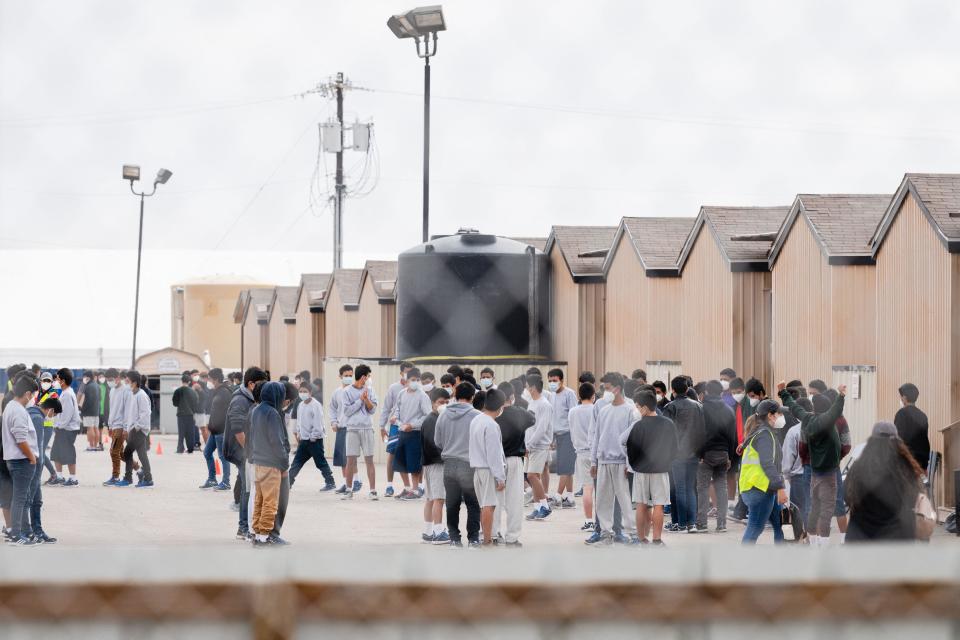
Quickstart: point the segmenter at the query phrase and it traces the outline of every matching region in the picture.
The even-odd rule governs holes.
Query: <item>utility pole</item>
[[[429,161],[430,137],[430,55],[424,57],[425,62],[424,73],[424,105],[423,164],[422,229],[422,242],[426,244],[429,240]],[[436,34],[434,34],[434,53],[436,49]]]
[[[333,265],[334,270],[342,269],[342,221],[344,186],[343,163],[344,132],[343,115],[343,99],[344,77],[342,72],[337,72],[335,85],[336,103],[337,107],[336,112],[337,121],[339,125],[339,150],[336,155],[335,194],[334,212]]]
[[[324,83],[320,83],[313,89],[303,93],[301,97],[311,94],[317,94],[336,101],[336,119],[320,124],[322,152],[336,153],[336,163],[334,193],[328,199],[333,201],[333,270],[340,269],[343,265],[343,207],[347,194],[343,164],[344,152],[348,149],[364,152],[369,152],[372,124],[356,122],[348,127],[344,123],[344,91],[354,89],[366,90],[361,87],[354,87],[350,80],[346,78],[342,72],[338,72],[335,77],[329,79]],[[346,132],[349,128],[352,135],[351,145],[347,147]]]

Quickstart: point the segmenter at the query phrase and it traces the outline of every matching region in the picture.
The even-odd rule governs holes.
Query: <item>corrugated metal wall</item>
[[[619,241],[606,281],[605,368],[609,370],[628,372],[647,359],[651,319],[651,309],[648,303],[648,289],[654,280],[647,278],[630,240],[624,234]]]
[[[590,283],[575,285],[578,289],[578,354],[576,366],[572,368],[572,374],[579,376],[580,372],[589,370],[595,373],[604,371],[605,361],[605,349],[606,283]]]
[[[380,304],[381,322],[381,353],[383,357],[392,357],[396,357],[397,328],[396,315],[396,304]]]
[[[684,371],[696,380],[704,380],[717,377],[720,370],[733,365],[733,276],[709,230],[704,227],[696,240],[682,274],[682,315],[680,324],[682,333],[681,359]],[[676,328],[663,324],[663,331],[672,331]]]
[[[816,378],[827,379],[830,373],[831,361],[831,270],[802,216],[796,220],[773,268],[772,283],[773,377],[765,382],[769,384],[781,380],[802,379],[805,383]]]
[[[578,286],[573,280],[569,270],[556,243],[554,243],[549,255],[551,267],[550,290],[551,309],[550,314],[550,326],[552,346],[552,354],[555,359],[567,361],[571,371],[580,371],[579,327],[581,319]]]
[[[845,383],[848,387],[848,393],[845,401],[844,416],[850,426],[852,442],[854,446],[864,441],[870,436],[873,426],[877,420],[877,380],[876,367],[869,366],[833,366],[832,377],[828,382],[834,388]]]
[[[314,376],[319,376],[321,371],[323,358],[326,356],[326,312],[310,312],[310,322],[312,329],[312,343],[310,353],[310,370]]]
[[[957,398],[954,365],[957,359],[956,320],[954,314],[958,286],[952,274],[957,260],[948,254],[912,196],[907,196],[877,255],[877,415],[879,419],[891,420],[899,407],[898,387],[905,382],[912,382],[920,388],[919,406],[929,417],[931,429],[931,444],[942,451],[942,440],[939,430],[957,418]]]
[[[313,321],[307,301],[307,291],[303,290],[303,299],[299,302],[296,313],[296,322],[294,326],[294,332],[295,352],[291,367],[298,371],[307,369],[316,374],[313,357],[314,340],[313,331]]]
[[[358,311],[345,311],[339,291],[335,284],[331,283],[329,298],[326,305],[326,351],[329,356],[350,356],[358,353],[358,324],[359,320]]]
[[[360,308],[357,314],[358,330],[357,351],[352,353],[345,353],[340,355],[360,355],[373,358],[389,356],[383,352],[383,313],[376,293],[373,288],[373,276],[368,273],[364,280],[359,304]]]
[[[877,361],[876,319],[877,273],[876,267],[867,265],[830,267],[832,282],[831,300],[832,316],[832,365],[875,365]]]
[[[771,373],[770,355],[771,325],[770,272],[751,272],[749,273],[733,273],[732,358],[731,363],[723,366],[731,366],[743,377],[756,377],[762,381],[769,381]],[[715,371],[706,373],[704,379],[716,378],[723,367],[719,367]]]

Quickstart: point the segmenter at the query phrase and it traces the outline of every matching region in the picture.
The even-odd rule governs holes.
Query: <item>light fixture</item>
[[[419,37],[419,33],[413,26],[409,20],[405,15],[394,15],[389,19],[387,24],[396,37],[401,38]]]
[[[445,23],[441,5],[431,5],[433,6],[419,7],[408,12],[405,17],[419,34],[424,34],[446,30]]]
[[[123,179],[132,181],[130,182],[139,181],[140,175],[140,167],[137,165],[123,165]]]
[[[166,169],[162,168],[158,172],[154,184],[165,184],[169,179],[172,175],[172,172]]]

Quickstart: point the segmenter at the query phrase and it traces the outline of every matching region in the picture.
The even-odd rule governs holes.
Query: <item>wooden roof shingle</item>
[[[343,305],[345,309],[354,310],[358,309],[364,271],[363,269],[337,269],[333,275],[333,284],[337,289]]]
[[[709,230],[721,253],[732,271],[764,271],[769,269],[768,256],[778,232],[790,210],[790,206],[766,207],[729,207],[703,206],[683,249],[678,265],[681,272],[701,230],[705,227]]]
[[[574,281],[581,282],[602,281],[604,276],[604,263],[611,248],[618,227],[596,226],[553,226],[544,250],[547,254],[556,243]]]
[[[960,174],[937,174],[907,173],[904,177],[899,188],[891,200],[871,239],[870,245],[874,258],[879,249],[893,221],[908,194],[912,194],[924,215],[930,223],[941,242],[950,253],[960,253]]]
[[[372,287],[379,301],[391,301],[395,300],[396,284],[398,273],[398,261],[384,261],[368,260],[365,264],[363,278],[369,277],[371,280]],[[362,281],[361,283],[361,295],[362,293]]]
[[[331,274],[302,274],[298,290],[295,310],[299,310],[301,304],[306,304],[311,312],[319,312],[324,310],[328,296],[331,277]]]

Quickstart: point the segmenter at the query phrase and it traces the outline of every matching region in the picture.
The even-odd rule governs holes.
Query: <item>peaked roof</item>
[[[368,260],[365,264],[363,271],[363,279],[370,278],[373,290],[377,296],[379,302],[391,302],[395,300],[395,293],[398,274],[398,261],[382,261]],[[360,296],[362,294],[362,289],[363,281],[362,279]]]
[[[624,217],[616,232],[611,249],[606,258],[603,268],[604,276],[608,273],[621,239],[625,236],[644,269],[647,277],[667,277],[680,275],[677,264],[686,241],[696,220],[692,217]]]
[[[891,199],[891,195],[873,194],[798,194],[780,230],[770,254],[769,263],[772,269],[798,217],[802,215],[828,263],[833,265],[874,264],[870,244],[870,240]]]
[[[871,239],[871,248],[874,257],[882,244],[893,221],[908,194],[912,194],[924,215],[930,223],[938,237],[950,253],[960,253],[960,174],[915,174],[907,173],[904,177],[899,188],[891,200]]]
[[[529,237],[511,237],[510,239],[533,247],[541,251],[545,251],[548,239],[549,238]]]
[[[778,232],[790,210],[790,206],[768,207],[725,207],[703,206],[683,249],[678,265],[681,272],[701,230],[705,227],[710,231],[721,253],[733,272],[754,271],[765,271],[769,269],[768,256]]]
[[[337,290],[341,299],[344,309],[351,310],[355,310],[358,308],[363,278],[364,269],[337,269],[332,276],[333,284]]]
[[[256,288],[248,290],[249,295],[244,313],[244,322],[246,322],[247,316],[251,310],[255,313],[255,317],[258,324],[266,324],[269,320],[271,308],[273,306],[276,294],[276,287],[269,288]]]
[[[238,295],[233,314],[234,322],[238,324],[242,324],[246,313],[250,297],[249,290],[242,290]]]
[[[283,321],[289,323],[295,322],[296,308],[297,299],[299,291],[299,286],[278,286],[276,289],[276,295],[274,303],[270,310],[270,320],[272,321],[273,314],[278,313]]]
[[[307,304],[311,312],[321,312],[325,307],[328,296],[328,291],[330,284],[331,274],[302,274],[295,304],[295,313],[299,308],[301,303]]]
[[[612,246],[618,227],[596,226],[553,226],[543,252],[549,253],[556,244],[572,277],[575,282],[601,282],[604,277],[604,262]]]

